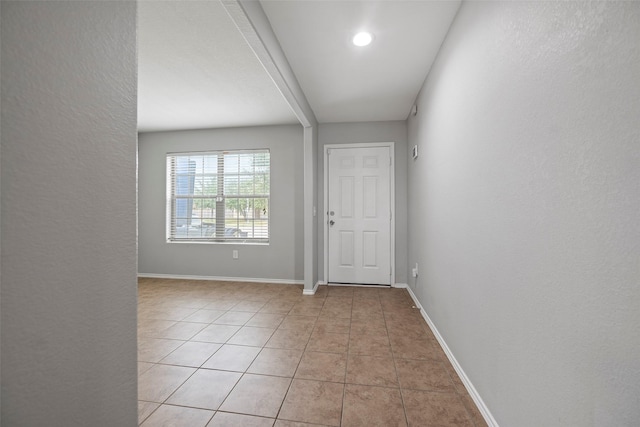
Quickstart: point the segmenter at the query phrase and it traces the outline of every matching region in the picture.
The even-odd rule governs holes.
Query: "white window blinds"
[[[269,242],[270,154],[268,150],[237,150],[196,153],[172,153],[167,155],[167,241],[242,242]]]

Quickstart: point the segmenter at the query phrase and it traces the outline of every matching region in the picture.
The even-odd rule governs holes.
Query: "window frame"
[[[166,153],[166,243],[242,244],[268,245],[270,240],[271,167],[270,148],[246,149],[173,152]],[[227,216],[230,200],[237,200],[238,205],[246,206],[241,210],[231,208],[231,212],[236,211],[235,218]],[[185,217],[179,217],[178,200],[187,200]],[[242,177],[250,178],[252,190],[247,193],[241,186]],[[205,217],[203,213],[206,201],[215,203],[215,208],[207,207],[215,216]],[[202,200],[199,218],[192,213],[195,200]],[[237,180],[236,192],[225,194],[225,187]],[[208,171],[204,164],[215,159],[215,173]],[[242,171],[242,162],[251,162],[252,172]],[[205,181],[212,182],[215,193],[205,191]],[[191,164],[181,166],[179,157],[199,165],[192,168]],[[176,229],[183,226],[187,227],[185,236],[179,236]],[[240,224],[242,217],[244,224],[251,223],[250,229],[243,231]],[[261,178],[261,188],[267,192],[257,192],[256,186]],[[248,237],[257,233],[266,233],[266,237]],[[195,230],[200,229],[199,234],[190,235],[191,226]],[[212,221],[208,227],[202,227],[206,219]],[[237,168],[230,162],[237,155]],[[263,207],[256,208],[256,201],[262,201]],[[260,208],[267,218],[260,218]],[[256,165],[257,155],[263,155]],[[187,192],[181,195],[179,188]],[[186,224],[178,226],[182,219]],[[184,178],[188,179],[185,190]],[[197,225],[192,225],[192,221],[198,221]],[[201,184],[198,189],[195,181]],[[252,219],[246,218],[249,212]],[[257,221],[263,224],[256,226]],[[189,200],[192,206],[189,210]]]

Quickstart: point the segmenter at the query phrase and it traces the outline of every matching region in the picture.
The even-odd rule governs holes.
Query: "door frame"
[[[324,235],[324,279],[325,283],[330,284],[329,279],[329,210],[328,206],[329,200],[329,173],[328,154],[330,149],[351,148],[369,148],[388,147],[390,154],[390,190],[389,194],[390,200],[391,219],[390,224],[390,246],[389,251],[391,272],[390,275],[390,284],[393,288],[395,284],[395,276],[396,272],[395,263],[395,226],[396,222],[395,203],[395,142],[374,142],[370,143],[325,144],[323,148],[324,162],[324,187],[323,191],[324,203],[323,223]]]

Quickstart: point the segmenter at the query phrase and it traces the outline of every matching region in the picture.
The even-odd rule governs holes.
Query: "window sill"
[[[249,245],[254,246],[269,246],[270,242],[256,242],[237,240],[239,241],[206,241],[184,240],[166,240],[166,243],[171,244],[185,244],[208,245],[240,245],[245,246]]]

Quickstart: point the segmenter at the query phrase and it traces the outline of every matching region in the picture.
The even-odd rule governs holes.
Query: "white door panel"
[[[389,147],[379,147],[347,148],[331,148],[328,154],[328,270],[328,282],[334,283],[391,284],[391,195],[390,184],[391,180],[390,151]]]

